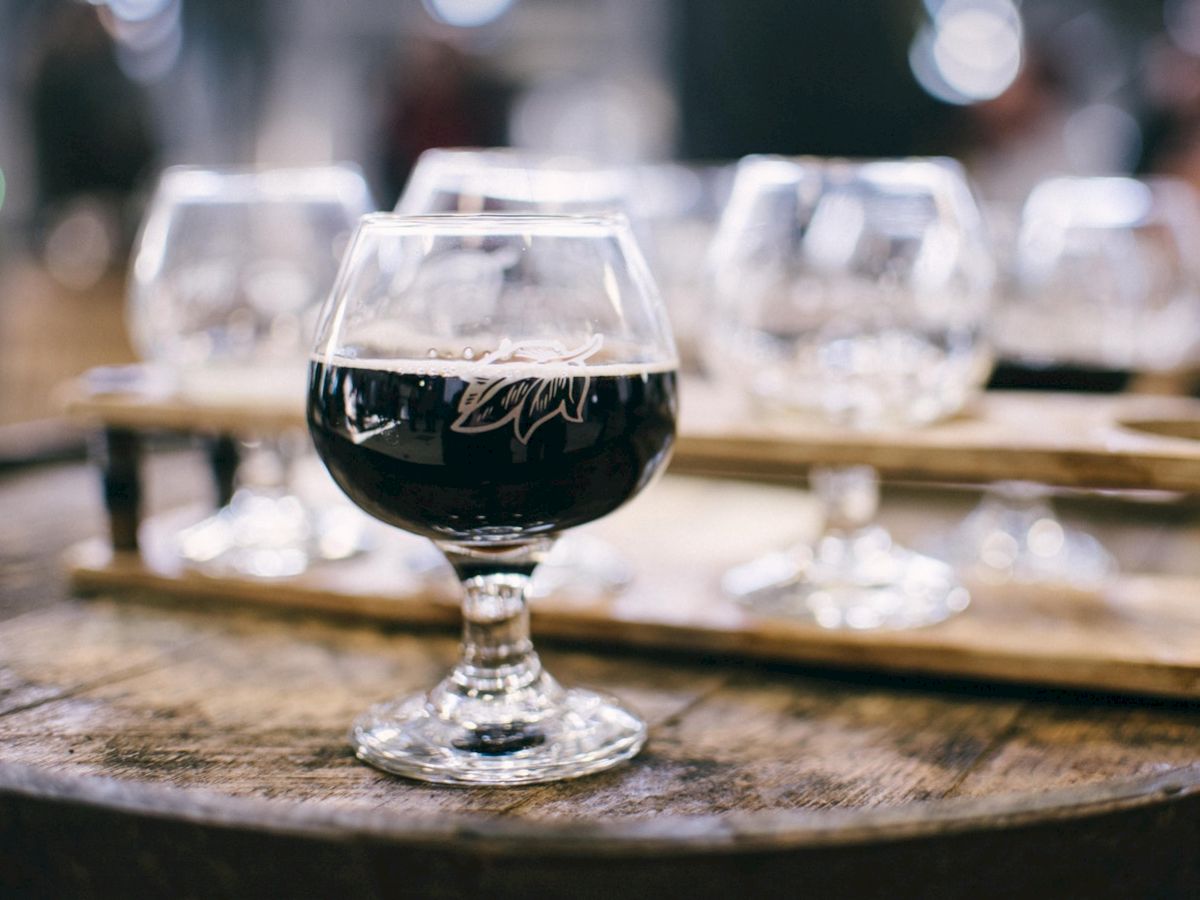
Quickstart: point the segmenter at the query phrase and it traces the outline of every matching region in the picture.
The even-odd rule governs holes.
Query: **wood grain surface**
[[[835,427],[816,419],[752,409],[727,390],[700,381],[684,384],[681,435],[675,471],[705,474],[751,474],[762,477],[795,475],[813,465],[870,464],[890,479],[914,481],[981,483],[1020,479],[1063,487],[1196,491],[1200,486],[1200,441],[1191,439],[1200,428],[1200,402],[1188,398],[1132,394],[1097,396],[1035,392],[986,392],[956,417],[922,429],[858,431]]]
[[[617,549],[639,572],[632,586],[618,596],[550,596],[534,604],[534,626],[538,635],[592,645],[967,678],[1200,700],[1200,576],[1128,572],[1105,585],[1086,589],[1069,585],[971,584],[973,603],[966,613],[934,627],[904,631],[860,632],[821,629],[805,622],[758,614],[725,598],[719,586],[724,570],[816,532],[820,514],[807,494],[797,490],[729,481],[668,476],[635,503],[588,530]],[[295,578],[272,580],[198,573],[181,564],[173,536],[204,512],[176,513],[143,523],[140,554],[114,554],[100,538],[76,547],[69,558],[74,586],[88,592],[111,591],[227,600],[245,604],[351,614],[400,623],[454,627],[458,621],[456,586],[445,570],[424,574],[427,544],[397,533],[385,533],[382,549],[359,559],[317,568]],[[910,493],[908,502],[928,511],[937,506],[937,494]],[[930,518],[907,526],[916,541],[929,537],[935,526]],[[421,560],[421,575],[414,572],[411,560]],[[1188,543],[1183,529],[1174,542]]]
[[[584,896],[814,896],[1192,896],[1200,883],[1200,710],[1190,704],[931,682],[912,676],[849,676],[816,669],[644,653],[595,654],[544,641],[545,662],[563,681],[604,686],[641,711],[652,727],[646,751],[619,769],[578,781],[519,789],[445,789],[393,778],[356,763],[344,738],[349,722],[367,703],[431,684],[454,658],[454,638],[432,631],[218,605],[130,603],[120,598],[70,599],[46,559],[101,525],[97,490],[77,466],[0,479],[0,498],[24,539],[0,541],[0,571],[16,585],[0,637],[0,887],[33,896]],[[1097,523],[1124,559],[1188,561],[1163,549],[1163,530],[1152,512],[1144,526],[1125,510]],[[147,497],[160,510],[205,489],[197,459],[152,459]],[[893,521],[930,520],[930,509],[907,505]]]
[[[127,364],[136,360],[124,325],[125,285],[123,273],[108,274],[90,289],[74,289],[63,286],[31,260],[20,255],[15,246],[18,242],[9,240],[0,252],[0,425],[42,420],[60,413],[53,391],[64,381],[100,364]]]

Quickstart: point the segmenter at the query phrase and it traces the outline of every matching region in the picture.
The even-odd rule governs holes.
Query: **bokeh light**
[[[467,28],[478,27],[491,23],[504,14],[512,5],[515,0],[422,0],[423,5],[430,15],[442,23],[457,27]]]
[[[122,21],[132,23],[148,21],[160,15],[169,7],[176,4],[174,0],[108,0],[107,5],[115,17]]]
[[[910,67],[917,80],[928,93],[946,103],[963,105],[995,98],[1007,90],[1020,72],[1023,56],[1023,27],[1019,12],[1011,0],[942,0],[926,3],[933,20],[920,28],[910,47],[909,56]]]
[[[125,74],[136,81],[150,83],[159,80],[172,70],[178,60],[183,42],[181,12],[182,0],[104,0],[95,4],[102,7],[106,14],[103,19],[106,28],[116,41],[118,63]]]
[[[43,250],[44,263],[49,274],[60,284],[70,289],[80,291],[89,289],[98,283],[112,263],[118,240],[118,227],[112,210],[99,201],[86,198],[73,202],[57,217],[47,233]]]
[[[585,156],[609,162],[623,163],[663,157],[669,153],[679,113],[677,104],[668,87],[649,73],[627,73],[621,77],[608,79],[547,79],[534,85],[516,100],[511,119],[511,139],[515,146],[540,151]]]
[[[1200,3],[1195,0],[1166,0],[1163,10],[1164,24],[1169,39],[1180,49],[1194,56],[1200,56]]]

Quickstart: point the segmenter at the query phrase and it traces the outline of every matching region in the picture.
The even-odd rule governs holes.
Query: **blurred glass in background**
[[[1194,250],[1200,243],[1200,200],[1187,182],[1165,177],[1146,180],[1108,176],[1050,178],[1034,188],[1017,221],[997,230],[1002,286],[994,306],[991,337],[1001,361],[992,373],[992,387],[1106,393],[1122,391],[1151,374],[1181,369],[1195,359],[1200,336],[1200,272]],[[976,578],[988,581],[1055,581],[1085,587],[1102,584],[1115,573],[1116,561],[1094,536],[1062,523],[1054,512],[1051,489],[1025,481],[995,485],[959,528],[931,541],[930,550]]]
[[[742,160],[712,248],[715,301],[706,347],[713,370],[754,405],[759,421],[771,423],[795,416],[800,426],[819,429],[823,420],[851,428],[902,429],[923,426],[955,414],[983,387],[991,360],[983,338],[994,275],[980,216],[959,165],[945,158],[859,161],[810,157],[752,156]],[[970,598],[947,565],[899,546],[873,519],[879,503],[879,478],[868,466],[813,466],[808,481],[825,505],[825,529],[814,540],[744,563],[725,573],[724,591],[755,611],[809,619],[825,629],[913,628],[938,622],[965,609]]]
[[[310,341],[319,309],[333,284],[343,252],[358,218],[374,208],[365,182],[357,168],[345,165],[299,168],[169,168],[160,179],[138,238],[129,284],[129,327],[140,355],[182,396],[201,405],[236,401],[269,411],[296,405],[304,391]],[[307,499],[296,469],[311,449],[301,429],[276,431],[269,428],[252,439],[237,474],[238,489],[222,510],[179,533],[178,541],[181,558],[206,569],[269,577],[298,574],[314,559],[343,559],[364,546],[359,514],[345,505]]]

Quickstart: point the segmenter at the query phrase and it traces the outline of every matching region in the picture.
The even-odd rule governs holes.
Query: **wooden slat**
[[[144,368],[145,378],[138,389],[138,367],[125,367],[110,375],[101,370],[77,380],[63,383],[57,391],[57,404],[71,417],[84,423],[147,430],[157,429],[190,432],[235,433],[264,433],[305,426],[302,396],[290,404],[281,402],[277,392],[256,398],[250,388],[240,396],[224,393],[218,397],[189,396],[172,392]],[[121,383],[122,387],[119,391],[104,387],[107,382]]]
[[[670,477],[595,529],[629,558],[639,575],[625,594],[584,603],[550,598],[534,606],[535,633],[578,643],[1020,683],[1200,700],[1200,577],[1189,575],[1124,575],[1099,592],[1060,586],[972,586],[973,604],[966,613],[932,628],[892,632],[827,631],[804,623],[757,615],[722,597],[718,582],[724,570],[770,548],[788,535],[813,529],[817,514],[811,499],[798,491],[738,483]],[[423,582],[406,573],[398,551],[323,567],[293,579],[274,581],[200,575],[181,566],[167,537],[173,524],[160,519],[143,529],[143,556],[113,556],[99,540],[78,549],[71,562],[76,587],[92,592],[134,589],[156,595],[170,594],[365,616],[410,624],[452,626],[458,621],[452,584]]]
[[[1195,491],[1200,488],[1200,442],[1187,437],[1200,427],[1200,402],[1184,398],[1143,395],[1093,396],[1027,392],[987,392],[958,417],[925,428],[881,431],[855,431],[831,426],[819,420],[749,410],[737,398],[703,383],[685,384],[684,409],[674,471],[698,474],[750,474],[781,477],[795,476],[813,465],[865,464],[896,480],[977,483],[1022,480],[1063,487]]]

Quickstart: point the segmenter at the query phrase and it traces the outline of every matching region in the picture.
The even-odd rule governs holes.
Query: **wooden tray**
[[[1187,398],[1132,394],[1110,396],[1029,392],[987,392],[958,417],[925,428],[864,432],[835,427],[818,420],[754,415],[735,398],[704,383],[685,384],[681,437],[676,455],[676,470],[699,474],[756,474],[760,477],[787,476],[813,465],[869,464],[888,478],[907,481],[981,483],[1021,480],[1069,488],[1150,489],[1191,492],[1200,489],[1200,439],[1200,406],[1200,402]]]
[[[779,487],[670,476],[627,507],[588,530],[609,541],[634,564],[638,577],[620,596],[601,598],[547,598],[534,603],[534,636],[591,644],[1028,684],[1200,700],[1200,577],[1122,576],[1100,592],[1062,587],[972,586],[973,603],[966,613],[932,628],[886,633],[827,631],[801,623],[757,616],[722,597],[718,584],[722,571],[815,528],[817,514],[812,500],[803,493]],[[161,517],[143,522],[140,554],[114,553],[102,539],[76,546],[69,559],[74,587],[84,592],[138,590],[153,596],[174,595],[365,616],[398,622],[453,627],[459,619],[452,583],[424,581],[406,573],[400,557],[414,540],[356,560],[321,566],[297,578],[270,581],[208,576],[185,570],[174,555],[169,534],[179,521]]]
[[[778,480],[796,477],[814,464],[861,464],[876,467],[885,477],[916,481],[983,483],[1006,480],[1027,480],[1063,487],[1200,491],[1200,401],[1151,395],[1089,396],[1018,392],[989,392],[958,418],[923,429],[860,432],[794,417],[770,417],[752,412],[739,398],[696,379],[683,384],[680,433],[672,464],[675,472],[694,474],[737,474]],[[120,379],[87,377],[65,387],[61,398],[71,415],[83,421],[132,430],[163,429],[225,433],[260,432],[304,425],[300,397],[293,406],[270,400],[219,398],[187,399],[158,386],[134,368]]]

